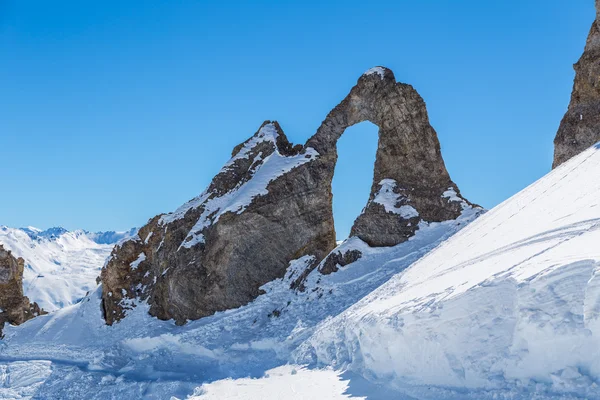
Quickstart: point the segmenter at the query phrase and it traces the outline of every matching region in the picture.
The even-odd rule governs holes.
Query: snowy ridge
[[[11,250],[16,257],[21,257],[25,260],[24,279],[24,292],[31,300],[36,302],[47,311],[52,311],[75,303],[84,297],[86,293],[96,287],[95,280],[105,260],[112,250],[113,243],[104,243],[109,237],[118,238],[126,238],[130,231],[126,232],[92,233],[80,230],[70,232],[62,228],[54,228],[44,231],[31,227],[19,229],[0,226],[0,242],[6,249]]]
[[[471,398],[484,398],[502,393],[520,398],[566,395],[600,397],[600,315],[600,185],[600,144],[589,149],[490,211],[339,316],[321,325],[316,332],[296,353],[296,361],[342,366],[413,395],[420,393],[418,398],[442,398],[439,392],[425,396],[419,388],[429,386],[466,388],[477,391]]]
[[[266,292],[248,305],[177,326],[171,321],[160,321],[148,315],[148,304],[135,300],[128,317],[110,327],[104,324],[101,309],[101,285],[79,303],[4,330],[6,337],[0,349],[0,364],[11,382],[21,382],[16,390],[42,398],[152,398],[237,399],[256,398],[277,399],[284,395],[308,399],[326,395],[331,398],[470,399],[565,399],[600,398],[600,245],[600,144],[571,160],[476,220],[481,211],[466,204],[458,220],[420,224],[415,236],[392,248],[371,248],[356,237],[342,242],[334,251],[360,250],[361,258],[326,276],[314,269],[305,280],[305,292],[290,291],[290,284],[312,263],[309,256],[292,261],[285,276],[261,287]],[[17,378],[28,368],[33,372],[30,381]],[[284,392],[300,385],[311,392]],[[450,188],[442,195],[451,202],[455,194]]]
[[[226,172],[237,160],[248,157],[252,149],[262,142],[270,142],[274,147],[275,151],[264,159],[261,153],[257,156],[252,167],[252,178],[230,191],[219,197],[207,191],[178,208],[175,212],[164,215],[160,218],[159,223],[165,225],[184,217],[189,210],[203,207],[202,213],[195,225],[193,226],[180,247],[189,248],[204,241],[203,229],[217,222],[222,215],[228,212],[241,213],[250,205],[255,197],[269,193],[267,187],[270,182],[299,166],[312,160],[319,155],[313,148],[307,148],[303,153],[292,156],[284,156],[278,150],[276,142],[278,135],[277,129],[273,123],[263,125],[257,134],[247,141],[239,151],[226,164],[220,172]]]

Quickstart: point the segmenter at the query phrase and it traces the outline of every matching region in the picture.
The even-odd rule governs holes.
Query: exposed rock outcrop
[[[162,319],[173,319],[180,323],[246,304],[261,293],[260,286],[283,275],[290,261],[306,255],[314,256],[313,269],[335,246],[331,185],[337,157],[337,141],[347,127],[368,119],[379,127],[379,139],[370,198],[362,214],[357,218],[351,233],[372,246],[392,246],[407,240],[419,229],[419,223],[456,219],[467,204],[450,178],[443,161],[436,132],[430,126],[424,101],[410,85],[397,83],[391,70],[378,66],[366,72],[344,100],[328,114],[315,135],[303,146],[290,144],[277,122],[266,121],[255,135],[234,149],[232,157],[203,194],[185,204],[173,213],[154,217],[135,237],[116,246],[101,275],[105,316],[108,325],[120,320],[138,299],[150,304],[150,314]],[[348,258],[341,255],[329,263],[325,273],[332,272]],[[350,254],[349,258],[358,258],[361,254]],[[301,282],[296,282],[295,287],[302,289]]]
[[[0,244],[0,335],[4,326],[7,322],[14,325],[18,325],[36,316],[44,313],[36,303],[30,303],[28,298],[23,294],[23,283],[24,261],[22,258],[16,258]]]
[[[560,124],[559,129],[554,141],[555,147],[553,166],[555,168],[579,153],[600,141],[600,0],[596,0],[596,18],[591,27],[583,54],[579,60],[574,66],[576,73],[569,107]]]

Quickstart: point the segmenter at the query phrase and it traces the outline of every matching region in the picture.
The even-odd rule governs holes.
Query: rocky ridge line
[[[554,141],[555,147],[553,166],[555,168],[600,141],[600,0],[595,0],[596,18],[592,24],[586,43],[584,51],[581,57],[574,67],[576,73],[570,102],[568,109],[561,122]]]
[[[234,148],[231,159],[214,178],[206,191],[171,213],[154,217],[135,237],[117,245],[102,271],[103,305],[107,324],[118,322],[139,300],[150,304],[150,314],[161,319],[174,319],[180,324],[248,303],[261,294],[260,286],[283,276],[291,261],[310,254],[314,262],[292,287],[302,290],[302,278],[336,247],[332,205],[331,184],[337,158],[337,141],[347,127],[367,120],[379,126],[379,140],[372,187],[368,203],[355,222],[351,233],[371,246],[392,246],[403,242],[415,234],[421,223],[436,222],[457,218],[465,207],[470,207],[450,178],[443,161],[437,135],[429,123],[425,103],[412,86],[396,82],[393,72],[385,67],[376,67],[363,74],[345,99],[328,114],[316,133],[303,145],[291,145],[277,122],[266,121],[252,137]],[[324,274],[336,271],[336,259],[325,264]],[[360,256],[353,254],[342,258],[342,263]]]

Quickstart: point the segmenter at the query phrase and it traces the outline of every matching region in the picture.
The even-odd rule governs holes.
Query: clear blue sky
[[[594,13],[592,0],[414,1],[172,1],[0,1],[0,169],[1,177],[0,224],[15,226],[33,225],[43,228],[60,225],[70,229],[109,230],[139,226],[158,213],[170,211],[201,192],[229,157],[232,148],[254,133],[264,119],[278,119],[291,141],[302,143],[313,134],[328,111],[343,98],[363,71],[378,64],[391,68],[399,81],[412,84],[426,100],[432,125],[437,130],[448,169],[465,196],[489,209],[550,171],[554,135],[568,103],[574,74],[571,66],[581,54]],[[340,160],[334,181],[334,210],[340,238],[344,236],[368,197],[376,144],[376,128],[366,122],[348,130],[340,143]]]

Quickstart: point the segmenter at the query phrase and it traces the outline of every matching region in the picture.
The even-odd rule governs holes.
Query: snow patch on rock
[[[397,214],[406,219],[411,218],[418,217],[419,215],[418,211],[412,206],[405,204],[398,206],[398,204],[405,203],[409,200],[406,197],[394,191],[397,186],[396,180],[391,179],[384,179],[379,182],[380,188],[376,194],[373,202],[383,205],[386,211],[388,212]]]
[[[140,264],[142,262],[146,260],[146,256],[144,252],[140,253],[137,259],[130,263],[130,266],[132,270],[136,270]]]

